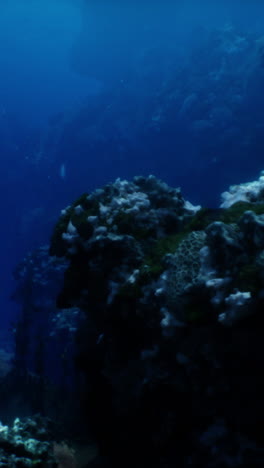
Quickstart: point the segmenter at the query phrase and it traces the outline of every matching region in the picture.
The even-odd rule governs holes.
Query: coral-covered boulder
[[[229,466],[260,466],[264,462],[262,422],[264,415],[262,367],[263,357],[263,314],[264,296],[263,253],[264,249],[263,224],[264,204],[257,198],[243,200],[219,210],[201,209],[184,200],[179,190],[171,188],[151,175],[147,178],[137,177],[131,182],[118,180],[89,195],[85,195],[63,211],[55,228],[50,251],[52,255],[65,256],[69,263],[65,275],[64,286],[58,298],[58,305],[63,308],[80,307],[86,317],[77,333],[79,352],[76,362],[86,375],[86,406],[88,419],[99,445],[100,453],[118,466],[145,466],[152,464],[159,467],[194,466],[222,467]]]

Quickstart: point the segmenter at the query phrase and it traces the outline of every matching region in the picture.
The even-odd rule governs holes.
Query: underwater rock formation
[[[56,317],[53,312],[56,312],[56,297],[63,281],[63,275],[68,263],[59,259],[49,257],[47,245],[28,253],[16,268],[14,272],[14,276],[17,282],[17,286],[12,297],[22,306],[22,310],[13,329],[15,342],[15,363],[21,375],[27,371],[31,372],[42,377],[49,377],[60,372],[56,368],[55,348],[58,347],[58,340],[55,346],[50,338],[56,331]],[[53,354],[53,369],[51,368],[49,356]]]
[[[261,195],[252,197],[248,194],[258,183],[247,184],[248,196],[244,199],[244,185],[237,187],[236,193],[242,193],[241,202],[237,196],[229,207],[212,210],[194,206],[183,198],[179,189],[174,189],[153,176],[134,178],[131,182],[120,179],[90,194],[84,194],[70,206],[63,210],[53,233],[50,250],[51,255],[65,258],[69,262],[65,272],[64,285],[57,301],[58,308],[79,307],[86,315],[76,334],[79,349],[76,363],[86,376],[86,400],[87,420],[98,443],[100,454],[105,456],[116,466],[203,466],[212,467],[243,466],[260,467],[264,462],[262,421],[264,416],[262,365],[263,361],[264,251],[264,206]]]
[[[55,432],[55,427],[51,420],[39,415],[29,418],[16,418],[12,424],[8,425],[3,425],[0,421],[0,466],[8,468],[29,468],[33,467],[40,468],[52,468],[56,467],[63,468],[76,468],[77,466],[75,451],[63,441],[57,442],[53,440]]]
[[[41,417],[22,419],[16,418],[13,424],[9,426],[0,424],[0,467],[18,467],[25,468],[46,466],[51,468],[54,464],[53,449],[52,442],[50,439],[50,421]]]
[[[13,327],[14,353],[11,366],[4,365],[4,356],[0,354],[3,362],[1,363],[0,412],[3,421],[8,421],[12,418],[18,416],[22,417],[40,413],[54,420],[62,419],[65,432],[70,428],[72,434],[76,427],[81,428],[80,402],[76,396],[79,392],[79,375],[74,366],[74,357],[76,352],[75,333],[81,322],[81,311],[76,308],[61,310],[56,309],[56,298],[63,284],[63,275],[68,265],[66,260],[48,256],[48,246],[42,246],[26,255],[17,267],[14,273],[18,285],[12,297],[21,305],[20,313]],[[61,398],[62,388],[64,398]]]

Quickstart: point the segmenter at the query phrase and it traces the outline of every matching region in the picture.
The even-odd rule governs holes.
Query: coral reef
[[[261,422],[264,416],[262,366],[264,285],[263,281],[264,213],[261,195],[247,198],[216,210],[201,209],[184,200],[179,189],[173,189],[153,176],[134,178],[132,182],[119,180],[81,198],[63,211],[54,230],[50,250],[51,254],[68,260],[63,287],[56,304],[63,309],[80,308],[84,313],[84,320],[76,333],[79,348],[76,361],[87,377],[87,396],[86,407],[88,419],[99,446],[99,452],[117,466],[145,466],[149,464],[172,467],[176,464],[214,467],[235,466],[261,466],[264,460]],[[236,193],[244,193],[244,184],[236,188]],[[246,187],[255,187],[258,183],[250,183]]]
[[[52,448],[52,444],[50,439],[51,423],[47,419],[40,417],[22,419],[16,418],[12,425],[9,426],[0,424],[0,466],[13,468],[18,467],[24,468],[37,467],[52,467],[54,463]]]
[[[221,208],[229,208],[233,205],[239,202],[263,202],[264,198],[264,174],[261,174],[258,180],[247,183],[236,185],[230,187],[229,191],[222,193],[222,199]]]

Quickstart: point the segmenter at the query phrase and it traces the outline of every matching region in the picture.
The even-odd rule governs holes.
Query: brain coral
[[[191,287],[198,283],[199,279],[200,263],[200,249],[205,245],[206,234],[202,231],[193,231],[184,238],[180,243],[174,255],[171,255],[169,259],[170,267],[165,273],[164,278],[166,282],[165,291],[167,298],[167,303],[171,306],[177,303],[178,298],[182,295]]]

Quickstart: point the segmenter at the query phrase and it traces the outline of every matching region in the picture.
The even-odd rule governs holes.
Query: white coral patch
[[[79,205],[75,207],[74,210],[75,214],[79,215],[83,213],[84,210],[83,209],[81,205]]]
[[[247,307],[251,299],[251,292],[245,292],[237,291],[237,292],[228,296],[225,300],[225,302],[228,307],[226,311],[222,313],[218,316],[218,321],[223,324],[227,326],[231,326],[235,322],[249,314],[249,308]]]
[[[257,181],[250,182],[238,185],[230,186],[229,191],[224,192],[221,196],[222,202],[220,207],[225,209],[229,208],[234,204],[238,202],[250,202],[259,201],[260,198],[263,197],[264,187],[264,175],[263,172]]]
[[[75,235],[77,232],[77,231],[76,227],[72,224],[71,220],[70,220],[67,227],[67,233],[71,235]]]
[[[191,212],[195,214],[196,213],[200,210],[201,210],[201,205],[199,205],[195,206],[188,201],[185,201],[184,204],[184,209],[186,209],[186,210]]]

